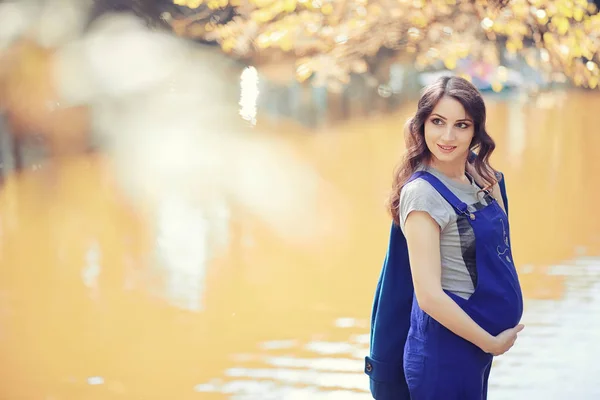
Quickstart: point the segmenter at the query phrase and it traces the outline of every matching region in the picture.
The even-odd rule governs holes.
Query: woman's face
[[[472,139],[474,135],[474,123],[472,119],[466,112],[464,108],[460,102],[451,97],[443,96],[434,108],[431,114],[427,119],[424,126],[426,144],[436,162],[453,164],[463,162],[465,162],[469,152]]]

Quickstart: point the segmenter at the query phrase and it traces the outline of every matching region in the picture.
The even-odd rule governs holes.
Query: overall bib
[[[523,300],[517,273],[513,263],[510,246],[507,216],[494,199],[483,209],[473,212],[468,211],[466,204],[461,201],[440,181],[430,173],[422,173],[417,176],[427,181],[439,192],[458,214],[466,215],[474,231],[476,250],[477,282],[474,293],[466,300],[449,292],[446,293],[479,325],[494,336],[519,324],[523,311]],[[412,400],[482,400],[487,398],[487,384],[493,357],[476,346],[452,333],[421,310],[414,295],[411,317],[411,323],[404,351],[404,368],[407,382]]]
[[[365,372],[371,377],[371,393],[376,400],[482,400],[486,398],[488,380],[493,356],[484,352],[474,345],[452,333],[421,310],[414,295],[405,239],[397,227],[390,237],[390,246],[376,292],[371,325],[371,355],[365,358]],[[416,172],[410,180],[423,179],[429,182],[455,210],[457,214],[466,216],[473,229],[476,243],[477,285],[472,296],[467,300],[453,294],[446,292],[474,321],[493,335],[517,325],[522,315],[523,307],[522,295],[510,248],[508,218],[496,201],[492,199],[484,209],[473,212],[434,176],[426,172]],[[502,195],[505,199],[505,186],[501,184]]]

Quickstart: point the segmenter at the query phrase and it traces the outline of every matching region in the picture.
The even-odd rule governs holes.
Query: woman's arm
[[[452,332],[477,346],[486,352],[495,355],[499,355],[509,350],[514,343],[518,332],[523,329],[522,325],[510,329],[495,337],[490,334],[482,328],[474,321],[442,290],[441,283],[440,234],[438,225],[428,213],[420,211],[413,211],[408,216],[405,223],[405,235],[408,245],[410,263],[416,297],[421,309]]]

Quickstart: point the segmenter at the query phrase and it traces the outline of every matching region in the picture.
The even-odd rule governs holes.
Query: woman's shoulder
[[[423,179],[415,179],[404,185],[400,194],[400,212],[401,226],[403,226],[406,219],[412,211],[420,211],[427,212],[440,226],[443,229],[451,219],[452,209],[444,199],[430,183]]]
[[[416,197],[425,195],[426,196],[434,196],[434,198],[437,193],[439,195],[433,186],[428,182],[426,180],[417,178],[405,184],[402,188],[401,193],[401,197]]]
[[[403,186],[402,191],[406,191],[407,194],[416,195],[426,195],[431,196],[435,198],[442,198],[439,193],[431,183],[427,180],[418,176],[414,176],[424,172],[434,176],[441,180],[438,172],[430,167],[426,166],[420,165],[415,170],[414,174],[408,179],[408,183]]]

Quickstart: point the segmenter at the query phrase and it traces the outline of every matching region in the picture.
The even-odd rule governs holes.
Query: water
[[[308,206],[318,211],[308,221],[301,204],[293,204],[301,218],[291,219],[290,231],[314,229],[316,234],[297,240],[226,197],[198,198],[167,193],[152,207],[128,204],[116,185],[109,165],[103,156],[84,156],[65,159],[53,168],[37,167],[7,178],[0,199],[0,399],[284,399],[369,399],[367,377],[361,372],[368,349],[368,326],[372,297],[387,244],[389,221],[383,206],[394,166],[402,150],[401,125],[414,109],[412,102],[391,116],[351,122],[312,133],[291,125],[270,127],[295,148],[289,168],[299,159],[316,167],[321,177],[335,189]],[[507,176],[513,249],[526,298],[525,328],[513,350],[496,360],[490,383],[490,399],[600,399],[598,384],[600,349],[600,213],[595,209],[600,200],[598,180],[600,136],[595,134],[600,121],[600,97],[594,93],[553,93],[530,99],[489,100],[489,130],[499,146],[492,161]]]

